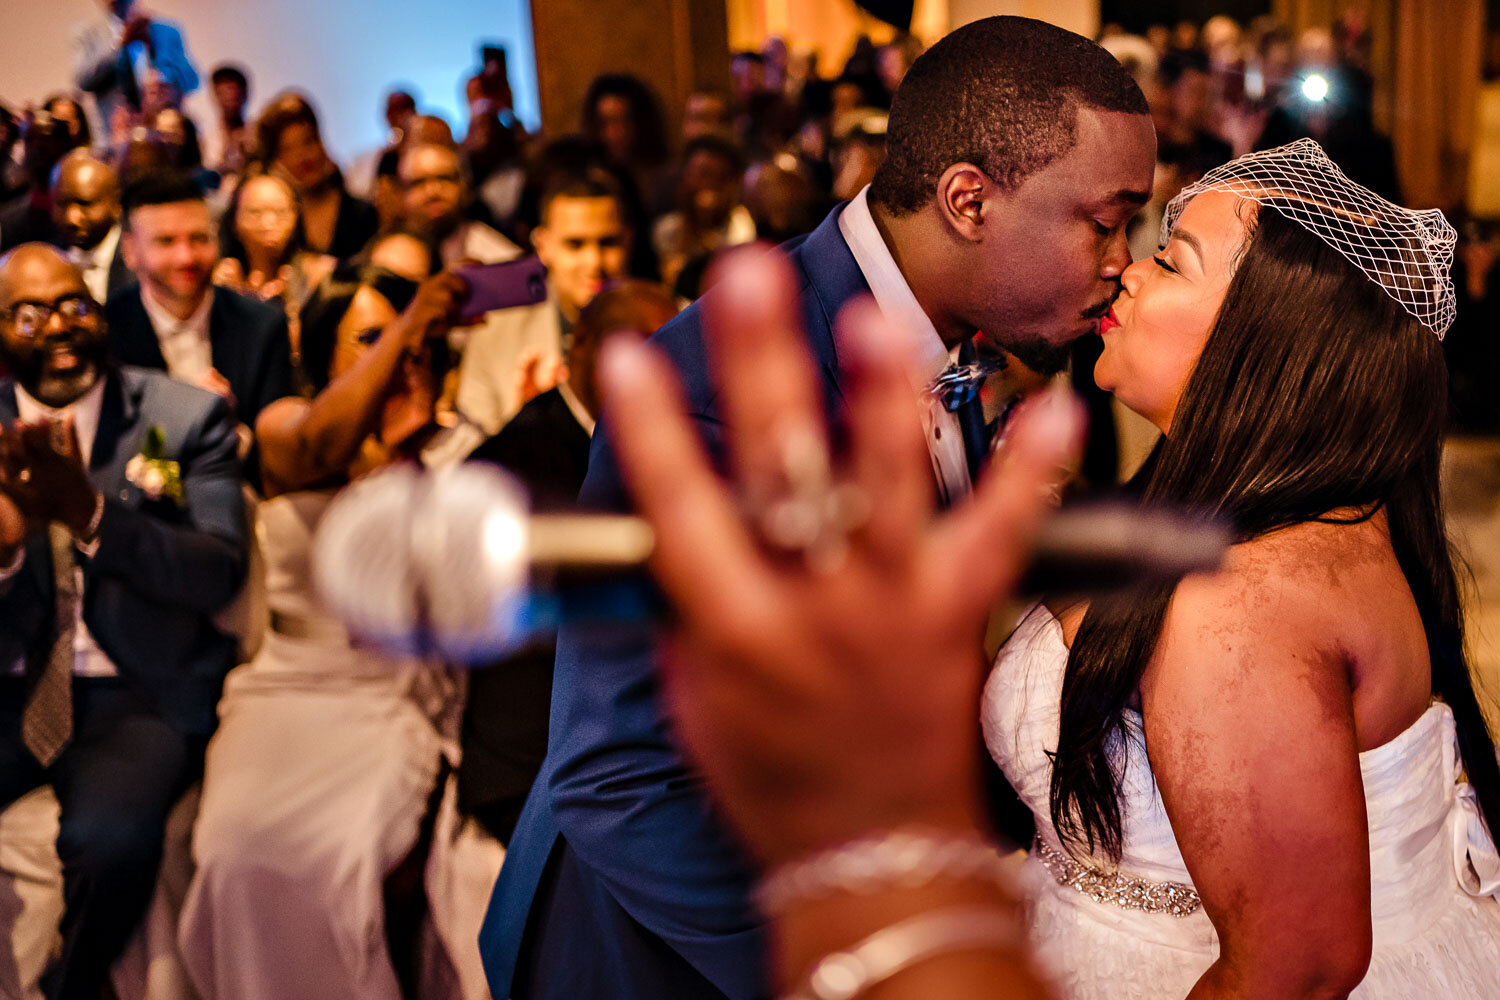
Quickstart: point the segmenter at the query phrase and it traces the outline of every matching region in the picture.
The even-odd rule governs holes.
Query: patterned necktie
[[[24,745],[44,767],[50,766],[70,741],[73,733],[72,683],[75,657],[74,644],[80,595],[76,576],[72,534],[60,523],[49,524],[56,604],[53,642],[23,711],[21,730]]]

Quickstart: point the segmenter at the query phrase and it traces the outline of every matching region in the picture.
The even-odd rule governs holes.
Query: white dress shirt
[[[93,250],[73,249],[69,251],[70,260],[81,270],[85,284],[95,301],[102,304],[107,299],[109,275],[121,236],[121,227],[117,223]]]
[[[931,320],[916,299],[879,232],[868,205],[868,185],[846,205],[839,217],[839,228],[869,286],[879,310],[895,329],[912,337],[918,366],[914,374],[923,381],[914,386],[920,395],[923,429],[939,488],[946,502],[953,503],[970,493],[972,488],[959,418],[926,391],[926,386],[956,358],[957,348],[950,350],[942,341]]]
[[[142,302],[156,334],[168,373],[171,377],[196,385],[200,384],[213,368],[209,324],[209,320],[215,292],[210,288],[196,311],[187,320],[180,320],[155,299],[144,282],[141,287]]]
[[[67,407],[54,409],[37,401],[18,385],[15,389],[19,419],[24,422],[60,421],[69,416],[73,419],[82,459],[86,467],[90,461],[99,424],[105,380],[101,377],[86,394]],[[116,677],[118,672],[111,660],[97,645],[83,620],[83,603],[80,599],[77,610],[77,620],[74,635],[74,675],[89,677]],[[1,578],[15,574],[24,562],[24,548],[21,555]],[[83,575],[81,566],[75,566],[78,594],[83,594]],[[12,675],[24,675],[26,664],[22,660],[11,668]]]

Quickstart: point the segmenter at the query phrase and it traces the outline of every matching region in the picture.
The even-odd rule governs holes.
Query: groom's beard
[[[1003,343],[995,342],[1027,368],[1040,375],[1054,375],[1064,370],[1071,359],[1072,341],[1061,343],[1050,341],[1038,335],[1030,335],[1023,337],[1014,337]]]

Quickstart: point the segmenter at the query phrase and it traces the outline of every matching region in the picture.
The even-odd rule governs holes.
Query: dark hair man
[[[114,168],[96,158],[88,150],[77,149],[64,156],[55,173],[50,197],[55,243],[67,251],[70,260],[81,270],[92,297],[100,303],[134,279],[123,258],[120,221],[121,211],[120,187]]]
[[[1125,224],[1150,195],[1156,140],[1144,97],[1123,67],[1095,43],[1049,24],[1017,17],[991,17],[960,27],[915,61],[892,101],[886,157],[871,186],[833,212],[811,235],[786,247],[799,279],[801,313],[823,393],[833,408],[841,398],[832,320],[849,300],[869,294],[896,330],[904,331],[927,379],[971,357],[976,333],[1038,370],[1057,370],[1075,339],[1098,328],[1129,262]],[[771,995],[762,927],[748,896],[757,873],[717,820],[664,726],[655,666],[658,652],[648,628],[633,637],[564,627],[558,641],[548,755],[517,827],[480,941],[494,995],[518,998],[584,996],[746,999]],[[939,493],[954,502],[968,491],[987,449],[977,397],[953,413],[931,393],[921,392],[922,421]],[[701,310],[695,304],[659,331],[652,341],[680,371],[687,406],[713,456],[722,460],[719,406],[701,335]],[[612,510],[629,506],[605,425],[596,435],[580,503]],[[732,308],[765,308],[733,298]],[[735,293],[721,285],[704,297]]]

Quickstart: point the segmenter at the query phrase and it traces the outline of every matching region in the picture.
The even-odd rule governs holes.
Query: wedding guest
[[[403,212],[405,224],[422,233],[439,251],[441,261],[447,266],[466,261],[473,263],[497,263],[520,256],[520,248],[487,224],[467,218],[465,214],[471,199],[460,156],[451,143],[446,145],[425,143],[408,146],[400,155],[397,175],[403,192]]]
[[[489,434],[497,433],[524,403],[522,391],[528,369],[554,369],[565,352],[580,313],[610,281],[625,277],[631,236],[623,207],[620,185],[602,166],[579,174],[565,173],[555,177],[541,200],[541,223],[531,234],[538,258],[547,268],[547,299],[535,305],[494,312],[488,324],[470,334],[460,368],[456,405],[459,412]]]
[[[504,428],[474,451],[471,459],[495,463],[515,475],[526,487],[535,511],[572,510],[586,471],[591,438],[602,399],[595,375],[599,348],[607,335],[629,330],[642,339],[677,314],[677,303],[664,287],[627,280],[603,290],[579,316],[565,360],[564,376],[551,388],[527,402]],[[508,843],[545,753],[555,642],[542,642],[502,661],[471,673],[464,712],[462,755],[459,770],[459,806],[503,843]]]
[[[257,425],[266,501],[259,506],[259,532],[266,561],[271,628],[257,658],[231,673],[221,705],[222,724],[209,746],[194,842],[195,871],[178,929],[183,961],[202,1000],[276,1000],[313,995],[325,1000],[400,1000],[402,995],[386,935],[384,880],[411,852],[456,729],[457,691],[450,676],[426,660],[382,655],[353,639],[319,601],[311,576],[310,545],[323,515],[341,486],[377,469],[417,459],[437,429],[434,413],[446,336],[465,288],[450,272],[427,278],[434,260],[420,239],[400,233],[374,241],[365,264],[346,263],[323,285],[304,313],[303,359],[318,394],[312,399],[283,399],[266,408]]]
[[[733,135],[733,120],[731,103],[728,94],[718,90],[698,90],[689,94],[685,102],[680,133],[682,141],[686,143],[704,134],[712,134],[730,139]]]
[[[383,157],[401,143],[411,120],[417,113],[417,100],[409,89],[395,88],[386,93],[382,117],[387,129],[386,138],[383,144],[356,157],[345,174],[346,189],[355,196],[378,205],[375,188],[378,167]],[[382,225],[393,220],[382,217]]]
[[[236,65],[226,63],[214,68],[210,77],[218,120],[217,126],[208,132],[204,160],[205,164],[222,175],[233,176],[242,173],[254,151],[254,135],[246,116],[250,90],[249,79],[245,70]]]
[[[285,313],[253,298],[212,286],[212,272],[219,256],[213,223],[201,190],[182,174],[162,173],[141,178],[125,190],[122,238],[126,262],[141,281],[116,293],[106,305],[113,354],[124,363],[163,370],[175,378],[219,394],[228,400],[243,426],[252,428],[260,411],[272,401],[292,394],[290,351]]]
[[[224,675],[234,663],[235,642],[216,629],[211,618],[239,589],[247,552],[234,415],[223,400],[154,372],[119,366],[111,356],[104,317],[78,271],[50,247],[28,243],[0,260],[0,358],[12,376],[0,381],[0,651],[8,667],[0,678],[0,808],[41,784],[51,785],[61,807],[57,851],[62,863],[64,895],[60,951],[44,981],[48,1000],[95,1000],[105,993],[109,970],[136,928],[154,889],[167,815],[199,770]]]
[[[693,258],[710,255],[720,249],[748,242],[756,237],[753,218],[741,202],[741,184],[745,164],[738,149],[726,139],[706,135],[690,141],[684,149],[681,174],[678,181],[677,209],[657,219],[652,232],[652,241],[661,263],[662,281],[672,286],[685,264]]]
[[[105,16],[81,28],[76,37],[75,87],[94,96],[99,136],[107,138],[112,133],[119,113],[141,112],[148,77],[158,73],[181,97],[193,93],[199,85],[198,74],[186,50],[181,30],[175,23],[157,17],[134,0],[98,0]]]
[[[347,192],[340,172],[323,146],[316,114],[306,98],[289,91],[273,99],[256,123],[257,148],[266,165],[286,175],[302,201],[304,234],[310,249],[342,259],[355,255],[375,233],[379,223],[374,207]]]
[[[602,148],[611,163],[627,172],[647,205],[654,207],[669,200],[670,152],[660,100],[647,84],[631,74],[611,73],[602,75],[592,81],[584,97],[581,130],[584,136]]]
[[[237,189],[220,228],[221,258],[212,275],[214,284],[279,305],[286,313],[293,371],[300,375],[300,318],[302,309],[318,285],[332,273],[337,261],[333,257],[306,249],[299,203],[294,188],[277,174],[260,174],[243,181]]]
[[[135,278],[125,262],[121,236],[121,205],[118,179],[112,167],[96,158],[87,149],[77,149],[67,155],[58,166],[52,188],[52,217],[58,245],[65,249],[72,263],[79,268],[94,300],[101,304]]]
[[[56,94],[46,99],[42,105],[42,109],[51,116],[54,121],[59,122],[67,129],[69,149],[90,149],[93,143],[92,132],[85,110],[77,100],[67,94]]]

